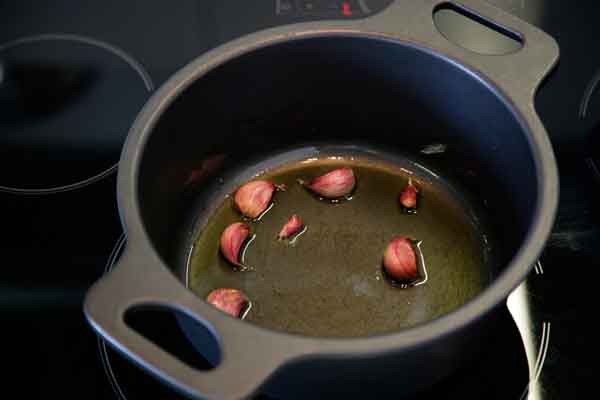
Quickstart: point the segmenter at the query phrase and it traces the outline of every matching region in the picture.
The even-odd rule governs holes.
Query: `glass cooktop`
[[[257,0],[251,3],[231,0],[161,2],[133,1],[73,2],[61,0],[48,4],[29,1],[0,2],[0,209],[4,229],[0,233],[4,263],[0,273],[1,337],[8,351],[3,352],[6,388],[24,398],[175,399],[179,396],[130,364],[96,337],[84,319],[81,306],[85,290],[114,264],[125,241],[117,212],[115,183],[119,155],[129,126],[150,94],[174,72],[205,51],[231,39],[259,29],[297,21],[336,18],[361,18],[385,7],[390,0]],[[557,0],[489,0],[496,5],[544,29],[556,38],[561,48],[560,64],[539,90],[535,104],[553,142],[560,170],[561,196],[557,219],[544,253],[525,283],[510,296],[501,320],[479,359],[416,398],[517,399],[549,399],[582,398],[593,388],[595,330],[591,327],[595,275],[600,263],[595,251],[600,245],[600,35],[596,27],[597,1],[585,0],[574,3]],[[473,41],[474,35],[467,22],[450,18],[444,22],[458,40]],[[478,45],[498,46],[491,37],[487,43],[479,38]]]

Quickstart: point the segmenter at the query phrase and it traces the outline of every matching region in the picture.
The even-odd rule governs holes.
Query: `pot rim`
[[[551,231],[558,204],[558,175],[552,149],[546,133],[535,113],[532,95],[511,97],[501,89],[501,85],[472,66],[440,50],[419,42],[389,34],[353,29],[345,27],[324,29],[317,24],[314,29],[294,30],[293,26],[282,29],[283,34],[259,32],[220,46],[198,57],[179,70],[157,90],[143,108],[131,128],[126,141],[119,165],[118,180],[118,202],[121,219],[128,236],[128,252],[149,251],[153,262],[160,260],[160,265],[150,266],[169,269],[156,251],[146,230],[140,208],[138,185],[139,170],[145,147],[157,122],[173,101],[195,82],[214,69],[240,56],[263,48],[297,40],[309,40],[327,37],[360,38],[390,42],[396,45],[409,47],[450,64],[482,83],[500,99],[511,112],[521,127],[523,134],[527,136],[529,147],[536,169],[538,195],[532,220],[524,242],[503,271],[482,291],[463,305],[433,320],[394,332],[364,337],[335,338],[303,336],[268,329],[231,318],[223,314],[218,316],[226,324],[235,324],[235,329],[254,330],[262,334],[288,341],[297,341],[314,348],[323,349],[327,354],[341,356],[379,352],[406,346],[424,345],[473,323],[499,305],[522,282],[537,260]],[[182,282],[181,290],[190,291]],[[302,24],[303,29],[312,24]]]

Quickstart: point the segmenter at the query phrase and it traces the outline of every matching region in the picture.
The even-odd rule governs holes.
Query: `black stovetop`
[[[32,1],[0,2],[0,206],[3,265],[0,274],[1,337],[7,351],[3,351],[4,389],[26,398],[155,399],[179,397],[102,345],[84,320],[81,304],[85,290],[111,266],[123,241],[115,195],[116,165],[128,127],[149,95],[179,68],[208,49],[247,32],[292,21],[315,18],[317,0],[270,0],[246,2],[232,0],[160,2],[136,1],[71,2],[63,0],[46,4]],[[593,390],[593,344],[597,336],[592,328],[594,273],[600,262],[594,251],[600,247],[600,92],[595,90],[600,78],[600,34],[596,27],[597,1],[525,0],[497,0],[489,1],[553,34],[562,49],[559,66],[545,82],[536,99],[536,106],[553,142],[560,169],[561,195],[558,217],[546,249],[527,281],[510,296],[504,319],[480,360],[418,398],[558,399],[583,397],[587,390]],[[385,4],[385,0],[348,1],[354,19]]]

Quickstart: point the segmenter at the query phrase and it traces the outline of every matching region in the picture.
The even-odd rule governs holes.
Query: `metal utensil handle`
[[[241,399],[252,395],[282,361],[277,343],[271,340],[267,343],[263,341],[259,331],[252,335],[236,333],[242,331],[247,332],[248,325],[241,331],[237,325],[246,323],[228,317],[224,318],[221,312],[206,303],[182,286],[171,272],[163,268],[153,270],[146,274],[148,258],[132,255],[126,251],[121,259],[108,275],[90,289],[85,300],[84,311],[91,325],[112,346],[146,370],[189,397],[225,400]],[[192,318],[212,333],[220,346],[221,360],[215,368],[207,371],[195,369],[164,350],[127,325],[124,318],[127,311],[141,306],[158,306],[183,313]],[[257,361],[255,352],[247,350],[256,347],[270,349],[270,355]],[[135,280],[138,285],[130,285]]]

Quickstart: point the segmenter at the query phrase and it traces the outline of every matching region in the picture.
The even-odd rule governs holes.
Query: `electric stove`
[[[82,314],[82,300],[87,288],[114,265],[126,240],[119,221],[115,188],[119,155],[129,127],[146,100],[171,74],[202,53],[240,35],[268,27],[301,21],[337,18],[362,18],[382,10],[391,0],[267,0],[248,2],[229,0],[181,0],[177,2],[119,1],[39,3],[30,1],[0,2],[0,210],[3,224],[1,236],[3,265],[0,271],[0,299],[5,389],[24,398],[153,399],[177,399],[181,397],[125,360],[94,335]],[[504,312],[481,356],[472,364],[460,368],[449,378],[414,398],[519,399],[550,399],[581,398],[593,392],[594,302],[595,272],[600,262],[594,251],[600,247],[600,58],[596,13],[600,8],[596,1],[524,0],[495,0],[490,2],[540,27],[557,39],[562,53],[559,65],[543,84],[536,97],[535,105],[554,145],[560,171],[561,197],[556,223],[543,254],[526,281],[509,298]],[[496,46],[492,38],[483,41],[466,21],[449,17],[445,24],[466,46],[477,38],[479,46]],[[162,323],[171,323],[173,340],[177,343],[177,326],[167,315]]]

